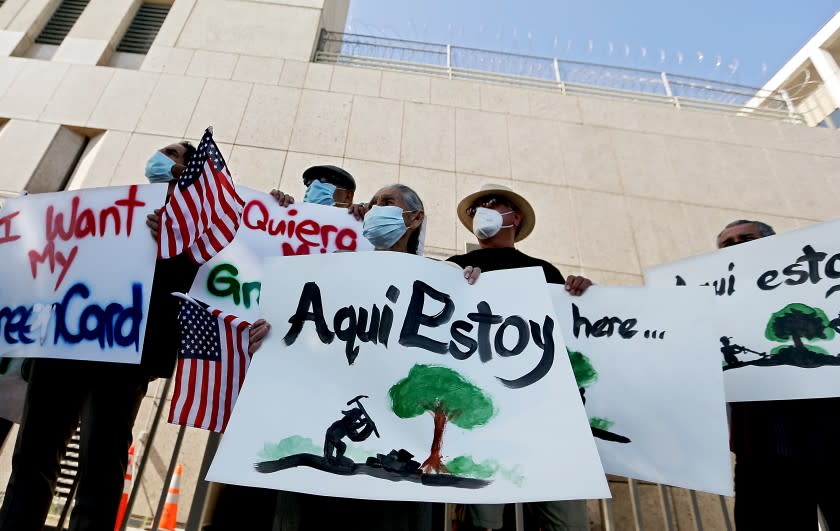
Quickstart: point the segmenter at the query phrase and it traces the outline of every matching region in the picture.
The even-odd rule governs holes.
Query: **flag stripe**
[[[240,224],[244,202],[236,192],[230,173],[208,129],[177,183],[169,202],[164,208],[161,221],[166,230],[162,230],[158,250],[160,258],[170,258],[185,251],[196,262],[203,263],[209,260],[233,240]]]
[[[224,431],[243,382],[250,359],[248,348],[250,323],[230,314],[211,308],[183,294],[173,294],[183,299],[179,319],[182,331],[176,390],[171,406],[170,421],[189,426],[216,431]]]

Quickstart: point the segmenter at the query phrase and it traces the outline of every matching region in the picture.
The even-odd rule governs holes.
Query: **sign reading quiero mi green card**
[[[711,326],[698,324],[698,331],[717,340],[716,353],[723,367],[727,400],[732,402],[833,397],[840,396],[840,220],[820,224],[783,234],[764,238],[711,253],[651,268],[646,273],[646,284],[656,286],[705,285],[716,294],[716,322]]]
[[[467,285],[460,268],[411,255],[385,252],[267,258],[260,309],[272,326],[271,334],[255,355],[208,479],[229,483],[352,498],[478,503],[597,498],[610,496],[541,269],[521,269],[483,274],[475,286]]]
[[[712,320],[714,295],[699,287],[678,289],[592,286],[580,297],[570,297],[560,285],[551,287],[562,333],[565,337],[570,359],[605,471],[610,474],[727,495],[732,495],[731,467],[722,374],[717,356],[712,352],[717,342],[700,328]]]
[[[257,319],[263,271],[263,258],[268,257],[367,251],[374,248],[362,235],[362,222],[354,218],[347,209],[307,203],[295,203],[287,207],[279,206],[271,195],[239,185],[235,188],[245,202],[241,224],[233,241],[198,270],[190,295],[226,312],[252,322]]]

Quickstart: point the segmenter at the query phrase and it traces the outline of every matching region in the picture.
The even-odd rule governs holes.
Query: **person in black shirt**
[[[42,529],[49,510],[66,447],[81,417],[81,434],[77,494],[70,521],[70,530],[113,530],[123,487],[133,424],[150,380],[156,377],[170,377],[175,366],[178,342],[177,303],[169,294],[173,291],[188,292],[198,268],[185,254],[156,263],[141,361],[140,365],[57,359],[37,359],[33,362],[24,410],[12,460],[12,472],[0,512],[0,531],[33,531]],[[190,143],[178,143],[163,148],[154,154],[147,165],[146,177],[153,182],[174,181],[184,169],[195,148]],[[156,215],[151,215],[147,224],[156,238]]]
[[[591,280],[581,276],[568,275],[565,279],[558,269],[547,261],[532,257],[514,248],[515,243],[525,239],[535,227],[535,213],[528,201],[508,188],[497,185],[485,185],[482,189],[461,200],[457,208],[457,214],[462,224],[477,236],[480,248],[462,255],[453,256],[447,259],[463,268],[466,279],[477,278],[476,268],[484,272],[527,267],[542,267],[547,283],[562,284],[571,295],[579,296],[592,284]],[[529,516],[534,519],[539,527],[547,531],[588,531],[589,527],[585,500],[533,503],[527,505]],[[466,506],[464,518],[467,529],[497,529],[503,526],[504,505],[479,504]]]
[[[735,523],[738,530],[755,530],[778,529],[794,530],[818,529],[817,506],[831,529],[840,529],[840,485],[836,482],[840,468],[840,398],[813,399],[742,402],[730,404],[730,448],[736,455],[734,484],[735,490]],[[737,220],[727,225],[717,238],[717,248],[724,248],[775,235],[773,228],[761,221]]]

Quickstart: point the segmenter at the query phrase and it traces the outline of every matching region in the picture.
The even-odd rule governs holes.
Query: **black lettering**
[[[360,348],[357,346],[354,348],[357,331],[356,326],[356,315],[354,307],[352,305],[341,309],[334,315],[333,326],[336,335],[340,340],[345,342],[345,354],[349,365],[353,364],[359,353]],[[347,327],[342,325],[347,320]]]
[[[840,262],[840,253],[833,255],[826,263],[825,268],[825,273],[828,278],[835,279],[840,278],[840,271],[838,271],[837,266],[838,262]]]
[[[335,335],[329,328],[324,318],[323,306],[319,286],[314,282],[307,282],[303,288],[296,313],[287,321],[292,325],[284,338],[285,345],[292,345],[296,340],[302,330],[303,326],[306,321],[313,321],[316,327],[316,331],[323,344],[330,344],[333,340]],[[311,306],[312,311],[309,310]]]
[[[554,356],[554,349],[553,333],[554,321],[546,315],[543,327],[541,333],[539,324],[530,320],[531,335],[536,345],[543,350],[543,354],[536,367],[528,373],[517,379],[513,380],[508,380],[497,377],[504,386],[513,389],[519,389],[530,385],[542,379],[550,370],[553,364]]]
[[[375,345],[378,341],[378,331],[380,324],[380,311],[375,304],[372,309],[369,329],[367,326],[368,314],[367,309],[360,308],[357,320],[356,331],[357,336],[361,342],[373,342]]]
[[[808,245],[808,246],[803,247],[803,255],[796,260],[800,263],[803,262],[808,262],[809,274],[810,280],[812,284],[818,283],[821,278],[819,274],[819,263],[827,257],[826,253],[815,251],[812,246]]]
[[[774,285],[769,283],[775,280],[778,276],[778,271],[774,270],[769,270],[771,271],[767,271],[760,276],[757,281],[757,285],[759,289],[767,291],[772,290],[780,286],[781,282]]]
[[[467,321],[458,320],[453,323],[450,328],[450,332],[453,339],[449,344],[449,352],[454,359],[461,360],[468,359],[478,349],[478,342],[460,331],[470,332],[475,327]],[[464,352],[457,347],[456,342],[468,349]]]
[[[510,316],[504,321],[496,332],[494,344],[497,353],[502,357],[515,356],[521,354],[529,343],[529,331],[528,326],[524,319],[518,316]],[[512,349],[507,349],[504,343],[504,335],[507,328],[513,326],[517,329],[518,337],[516,344]]]
[[[802,264],[797,263],[788,266],[783,269],[783,273],[789,278],[784,281],[785,284],[790,285],[798,285],[803,283],[807,281],[809,274],[801,270]],[[794,281],[791,277],[794,276],[798,278]]]
[[[482,301],[477,304],[477,312],[467,314],[468,319],[478,323],[478,349],[480,360],[484,363],[489,362],[492,358],[492,351],[489,337],[491,325],[502,323],[502,316],[493,314],[491,308],[487,302]]]
[[[579,335],[580,327],[583,326],[586,338],[590,336],[592,329],[592,325],[590,321],[585,317],[581,316],[579,309],[575,303],[572,303],[573,317],[573,333],[576,339]]]
[[[620,336],[625,339],[630,339],[639,332],[633,329],[637,323],[637,319],[631,318],[621,323],[618,331]]]
[[[612,337],[614,326],[623,322],[619,317],[603,317],[594,323],[592,334],[595,338],[605,336]]]
[[[433,288],[424,282],[416,280],[413,285],[413,291],[404,322],[400,333],[399,344],[408,347],[417,347],[444,355],[448,352],[448,343],[437,341],[418,333],[420,326],[435,328],[448,322],[455,310],[455,306],[450,296]],[[436,315],[425,315],[423,311],[426,296],[444,304],[442,308]]]

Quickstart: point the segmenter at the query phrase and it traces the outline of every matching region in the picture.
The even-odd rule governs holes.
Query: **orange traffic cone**
[[[115,524],[114,531],[118,531],[121,527],[125,514],[131,489],[133,484],[135,448],[133,442],[128,453],[128,461],[124,479],[124,487]]]
[[[183,469],[183,464],[178,463],[170,484],[167,496],[159,526],[159,529],[163,531],[175,531],[178,508],[178,503],[180,492],[180,482]]]

